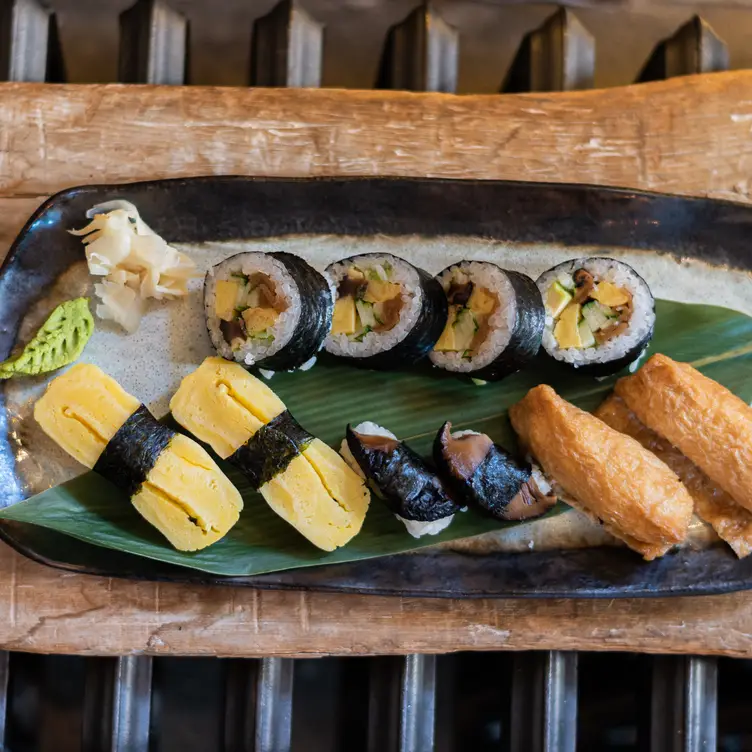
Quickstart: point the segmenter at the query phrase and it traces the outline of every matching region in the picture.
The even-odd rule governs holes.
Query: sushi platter
[[[54,196],[29,219],[0,272],[0,385],[0,536],[19,551],[52,566],[111,576],[284,588],[440,596],[604,597],[716,593],[752,587],[752,283],[747,245],[752,209],[731,203],[594,187],[483,181],[368,179],[277,180],[227,177],[74,188]]]

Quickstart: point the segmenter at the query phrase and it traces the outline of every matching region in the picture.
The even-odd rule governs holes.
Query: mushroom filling
[[[519,520],[539,516],[556,504],[557,496],[544,492],[539,486],[534,475],[527,482],[522,484],[519,492],[509,503],[506,510],[508,519]]]
[[[450,425],[441,437],[444,448],[444,454],[451,472],[459,479],[467,481],[472,477],[493,447],[493,442],[487,435],[476,433],[464,433],[460,432],[456,435],[450,434]]]
[[[450,471],[458,479],[465,482],[470,481],[491,452],[499,451],[492,441],[487,435],[473,432],[459,432],[452,435],[449,423],[441,436],[443,453]],[[503,518],[510,520],[520,520],[538,516],[550,509],[557,501],[557,497],[552,492],[539,470],[534,469],[529,478],[521,484],[517,493],[503,507]]]
[[[497,295],[486,288],[471,281],[468,275],[459,269],[454,269],[449,285],[445,289],[449,306],[447,323],[441,336],[434,347],[436,351],[462,353],[463,358],[471,359],[486,340],[490,330],[489,319],[499,306],[499,299]]]
[[[605,280],[600,280],[584,268],[579,268],[571,275],[566,273],[560,274],[547,291],[545,297],[546,314],[554,320],[553,334],[558,346],[563,349],[574,348],[581,349],[597,347],[626,332],[633,312],[633,299],[630,291]]]
[[[396,439],[384,435],[376,434],[362,434],[354,430],[353,433],[363,446],[367,450],[389,453],[394,452],[398,447],[400,442]]]
[[[234,351],[243,347],[248,340],[271,343],[275,338],[274,328],[281,313],[289,307],[287,299],[278,292],[275,282],[266,274],[259,272],[248,275],[238,272],[228,280],[220,280],[216,282],[215,314],[220,320],[220,329],[225,339]]]
[[[403,297],[403,287],[400,283],[391,281],[394,269],[387,261],[364,270],[354,265],[350,267],[338,286],[337,295],[332,322],[331,334],[346,334],[350,340],[360,342],[368,332],[384,332],[393,329],[399,322],[404,302]]]

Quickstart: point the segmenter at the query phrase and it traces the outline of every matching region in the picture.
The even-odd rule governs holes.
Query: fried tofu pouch
[[[562,399],[550,386],[541,385],[530,390],[524,398],[508,410],[512,425],[526,448],[538,461],[547,475],[560,485],[582,511],[599,520],[609,532],[649,560],[662,555],[685,538],[693,509],[692,498],[678,478],[663,462],[633,439],[611,428],[597,418]]]
[[[720,384],[705,376],[688,364],[676,362],[663,354],[656,354],[635,374],[617,381],[615,391],[644,424],[675,446],[738,503],[747,509],[752,510],[752,408]]]
[[[730,546],[739,558],[747,556],[752,550],[752,513],[737,504],[732,497],[719,487],[680,451],[641,422],[619,396],[611,394],[596,410],[595,415],[612,428],[635,439],[669,466],[684,484],[694,501],[694,513],[711,526],[721,539]]]

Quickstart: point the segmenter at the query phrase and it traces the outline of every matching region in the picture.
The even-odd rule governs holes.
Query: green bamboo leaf
[[[349,545],[330,554],[317,550],[274,513],[231,466],[223,467],[242,493],[246,506],[239,522],[222,541],[199,553],[176,552],[137,514],[123,494],[92,472],[0,511],[0,517],[45,526],[90,543],[220,575],[250,575],[316,565],[359,560],[404,552],[440,542],[501,529],[508,526],[471,511],[458,514],[450,527],[438,536],[413,539],[375,497],[361,532]],[[562,370],[541,359],[529,369],[499,383],[480,386],[446,376],[426,367],[403,373],[368,372],[323,362],[304,374],[277,374],[272,385],[302,425],[333,446],[338,446],[346,424],[373,419],[409,441],[416,450],[428,456],[433,437],[444,420],[451,420],[456,428],[478,428],[511,449],[515,440],[507,419],[507,409],[537,383],[551,383],[563,396],[585,409],[594,409],[610,390],[616,378],[599,381]],[[658,301],[656,334],[647,354],[662,352],[678,360],[687,361],[732,390],[748,403],[752,398],[752,318],[723,308]],[[567,508],[559,504],[553,514]]]
[[[79,358],[94,330],[94,321],[89,308],[89,299],[83,297],[65,302],[56,307],[40,329],[19,355],[0,363],[0,380],[22,375],[41,375],[58,369],[73,362]]]

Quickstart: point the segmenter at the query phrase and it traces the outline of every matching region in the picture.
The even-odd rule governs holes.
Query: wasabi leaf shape
[[[79,358],[94,330],[94,321],[89,308],[89,298],[82,297],[65,302],[56,307],[34,337],[18,355],[0,363],[0,381],[18,376],[31,376],[43,374],[59,369],[75,361]]]

